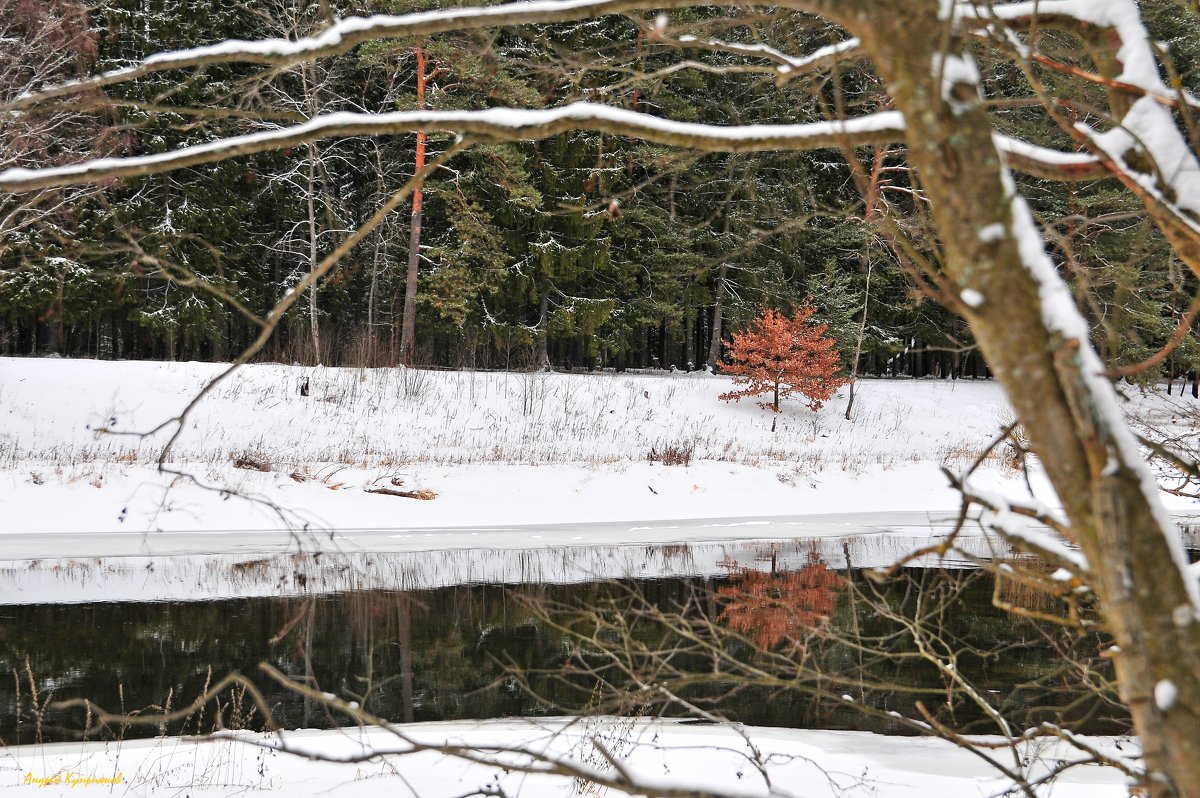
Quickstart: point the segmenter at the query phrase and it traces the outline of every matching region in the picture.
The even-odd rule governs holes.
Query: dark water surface
[[[917,702],[940,719],[967,730],[995,732],[969,700],[947,694],[948,675],[914,655],[914,638],[900,618],[922,618],[929,633],[924,643],[958,653],[956,667],[1020,729],[1042,720],[1070,723],[1083,732],[1112,733],[1125,729],[1124,710],[1087,688],[1063,662],[1064,653],[1086,661],[1093,686],[1113,676],[1099,635],[1016,618],[995,605],[1007,601],[1053,616],[1064,614],[1057,603],[969,569],[904,569],[893,582],[877,588],[860,570],[811,548],[805,557],[761,556],[751,568],[734,562],[712,574],[572,583],[465,584],[406,590],[362,589],[305,596],[293,581],[265,595],[210,600],[132,601],[89,601],[0,605],[0,736],[6,744],[75,739],[84,733],[100,739],[211,731],[219,721],[229,727],[262,728],[265,710],[234,688],[182,721],[149,725],[99,724],[80,707],[60,708],[54,702],[85,697],[106,710],[155,716],[188,705],[221,677],[235,670],[255,679],[277,724],[290,728],[345,725],[346,719],[264,677],[258,666],[262,661],[320,690],[354,700],[383,719],[420,721],[556,714],[595,703],[594,679],[580,673],[579,663],[603,661],[600,653],[576,644],[560,627],[578,622],[581,608],[602,607],[610,625],[633,595],[643,610],[686,608],[686,615],[730,634],[720,657],[678,656],[677,665],[714,676],[689,693],[725,715],[750,724],[904,731],[889,711],[920,718]],[[794,685],[736,688],[725,677],[729,661],[754,659],[751,640],[770,648],[774,662],[804,662],[826,674]],[[630,639],[639,644],[670,647],[659,626],[630,622]],[[847,642],[855,636],[873,641],[868,652]],[[864,690],[862,677],[885,684]]]

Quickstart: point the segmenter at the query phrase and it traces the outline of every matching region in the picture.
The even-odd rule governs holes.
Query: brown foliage
[[[829,325],[810,323],[816,310],[806,303],[789,318],[771,308],[764,308],[746,332],[733,335],[728,361],[720,364],[721,370],[734,376],[734,383],[747,387],[721,394],[720,399],[728,401],[770,393],[774,394],[771,402],[759,402],[760,406],[778,412],[780,400],[794,394],[805,396],[809,409],[816,410],[849,380],[837,375],[839,359],[834,340],[824,336]]]
[[[802,648],[801,636],[819,627],[833,614],[842,580],[815,555],[810,554],[808,563],[797,571],[770,573],[748,568],[739,570],[729,584],[718,588],[717,595],[724,605],[718,619],[737,631],[749,635],[760,649],[767,650],[786,642],[789,648]]]

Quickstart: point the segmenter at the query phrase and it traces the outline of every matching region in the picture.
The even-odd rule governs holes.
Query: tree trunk
[[[378,281],[380,269],[382,246],[382,232],[377,231],[372,262],[372,267],[368,295],[368,300],[366,334],[366,365],[373,367],[377,365],[377,357],[376,310]]]
[[[413,364],[415,346],[415,320],[422,214],[423,189],[419,184],[413,192],[412,208],[403,312],[400,358],[405,365]],[[417,64],[416,110],[425,110],[426,68],[426,59],[423,48],[419,44],[415,49]],[[426,134],[419,131],[416,135],[415,172],[419,172],[425,167],[426,153]]]
[[[376,311],[379,275],[381,271],[384,229],[382,225],[375,232],[375,238],[368,297],[366,343],[366,353],[367,365],[373,367],[378,365],[377,315]],[[380,148],[377,141],[373,141],[378,181],[378,191],[381,198],[386,196],[383,177],[384,173]]]
[[[1200,625],[1179,559],[1183,552],[1162,509],[1133,437],[1122,420],[1112,386],[1098,374],[1103,368],[1088,339],[1088,328],[1046,255],[1027,204],[1013,197],[1013,185],[992,138],[992,126],[975,85],[962,82],[944,87],[930,65],[964,52],[968,46],[937,18],[939,5],[922,0],[873,3],[870,17],[845,16],[841,21],[863,39],[907,121],[908,153],[931,207],[944,254],[944,267],[958,290],[975,290],[984,301],[964,310],[988,364],[1005,389],[1065,508],[1073,534],[1089,565],[1088,583],[1098,595],[1107,626],[1120,650],[1115,659],[1121,697],[1130,708],[1150,778],[1145,786],[1151,796],[1200,798],[1200,640]],[[999,223],[1008,233],[1002,238],[982,241],[978,231]],[[1170,684],[1177,698],[1161,707],[1155,690]],[[943,30],[945,37],[929,37],[930,30]]]
[[[713,320],[711,330],[710,342],[706,366],[711,372],[716,370],[721,358],[721,343],[723,316],[723,304],[726,286],[728,264],[722,263],[719,269],[714,294]]]
[[[310,142],[307,146],[309,161],[307,188],[307,207],[309,238],[309,270],[315,269],[318,262],[318,239],[315,202],[317,162],[316,146]],[[308,291],[308,301],[310,336],[313,349],[313,365],[319,365],[321,361],[321,352],[317,302],[317,285],[314,281]]]
[[[537,366],[540,371],[550,371],[550,360],[548,346],[548,313],[549,307],[547,291],[543,291],[540,299],[539,316],[537,327]]]
[[[856,383],[858,372],[859,360],[861,356],[862,345],[865,335],[865,328],[867,321],[870,284],[872,273],[872,261],[868,250],[866,254],[867,269],[862,316],[856,342],[854,354],[852,359],[848,385],[849,389],[849,397],[844,417],[849,420],[851,416],[856,394]]]
[[[306,146],[308,162],[306,205],[307,214],[309,270],[315,269],[318,262],[318,234],[316,204],[317,178],[319,154],[314,143],[310,142]],[[315,281],[308,289],[308,306],[310,345],[312,346],[312,364],[319,364],[321,360],[320,336],[317,297],[318,287]],[[320,103],[318,98],[317,79],[315,72],[310,76],[311,66],[304,66],[301,70],[301,77],[307,109],[310,118],[320,113]]]
[[[684,355],[685,363],[685,370],[690,372],[695,370],[695,308],[689,306],[685,310],[685,351]]]

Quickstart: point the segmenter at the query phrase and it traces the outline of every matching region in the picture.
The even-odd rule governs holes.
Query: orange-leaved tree
[[[773,393],[773,402],[760,402],[760,406],[778,412],[780,400],[796,393],[806,398],[808,407],[816,411],[848,380],[838,375],[839,356],[833,339],[825,336],[828,325],[810,322],[815,310],[806,302],[790,318],[771,308],[763,308],[748,330],[733,337],[727,361],[720,364],[721,370],[734,376],[734,383],[745,387],[722,394],[719,398],[727,401]]]

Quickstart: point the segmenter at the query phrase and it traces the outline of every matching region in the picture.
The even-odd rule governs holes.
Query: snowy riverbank
[[[953,514],[959,501],[939,469],[966,467],[1013,416],[997,384],[983,381],[862,381],[853,420],[844,420],[845,390],[817,414],[794,404],[778,416],[748,401],[733,405],[716,399],[731,383],[709,375],[475,373],[250,366],[220,385],[196,408],[167,462],[215,490],[156,472],[154,464],[171,427],[149,438],[95,433],[100,426],[127,433],[148,430],[175,416],[221,366],[210,364],[0,358],[0,559],[83,555],[276,551],[319,539],[349,550],[419,551],[442,548],[594,545],[872,532],[911,525],[913,513]],[[1137,396],[1133,413],[1196,437],[1192,399]],[[1001,444],[976,475],[981,485],[1023,493],[1024,481]],[[1035,466],[1031,477],[1039,500],[1055,502]],[[436,497],[423,499],[368,492],[379,489]],[[687,465],[664,465],[663,452],[687,459]],[[1191,503],[1173,499],[1173,512],[1188,513]],[[306,527],[314,536],[295,538],[286,530]],[[854,529],[844,515],[867,513]],[[672,529],[674,519],[707,519]]]
[[[747,401],[735,406],[717,400],[730,381],[709,375],[513,374],[249,367],[199,404],[167,463],[213,489],[156,472],[164,434],[148,439],[94,432],[102,426],[129,432],[151,428],[179,413],[218,365],[0,359],[0,604],[211,600],[224,597],[295,595],[369,589],[416,590],[468,583],[562,583],[614,577],[710,576],[765,562],[796,566],[817,555],[832,567],[886,565],[950,529],[960,502],[940,468],[964,469],[1012,417],[998,385],[980,381],[863,381],[854,419],[844,420],[844,394],[817,414],[796,406],[777,416]],[[39,794],[75,794],[81,785],[134,795],[333,794],[370,796],[412,791],[426,798],[489,792],[531,798],[598,796],[570,779],[522,775],[430,754],[352,764],[316,762],[225,738],[203,741],[171,738],[11,747],[0,750],[0,794],[38,787]],[[1003,793],[1012,781],[980,759],[941,741],[846,732],[751,729],[772,781],[798,796],[948,796]],[[600,768],[604,763],[589,741],[598,737],[635,773],[750,795],[767,795],[766,784],[729,727],[578,718],[564,732],[562,720],[459,722],[408,727],[423,740],[480,746],[529,745]],[[1187,441],[1198,436],[1191,400],[1138,394],[1129,407],[1135,419]],[[287,733],[300,749],[349,756],[394,743],[383,730]],[[1103,798],[1127,795],[1120,773],[1086,766],[1069,772],[1052,787],[1056,797]],[[975,477],[983,487],[1024,496],[1026,480],[1002,444],[986,459]],[[1033,778],[1070,754],[1045,742],[1021,759]],[[1056,503],[1035,462],[1028,476],[1039,501]],[[975,535],[961,545],[986,557],[990,541]],[[1192,503],[1173,497],[1170,508],[1181,518],[1193,511]],[[1094,737],[1090,743],[1116,755],[1117,741]],[[688,462],[667,465],[663,453]]]
[[[418,724],[403,727],[405,734],[425,745],[475,746],[478,751],[494,746],[525,746],[538,753],[569,760],[590,769],[609,770],[592,740],[598,740],[628,773],[651,784],[702,788],[729,795],[766,796],[771,778],[770,795],[912,798],[1003,795],[1012,783],[974,754],[941,740],[852,732],[746,728],[757,749],[753,753],[730,727],[593,718],[570,722],[509,720]],[[247,740],[265,743],[266,748],[228,739],[194,740],[171,738],[113,743],[60,744],[7,748],[0,759],[0,790],[28,790],[33,779],[51,780],[37,795],[76,795],[84,779],[109,780],[88,785],[107,794],[218,796],[249,794],[372,796],[410,795],[437,798],[476,794],[519,795],[523,798],[573,798],[619,794],[614,791],[582,785],[567,777],[506,772],[503,767],[471,764],[433,752],[347,763],[321,762],[273,751],[274,739],[251,734]],[[333,758],[358,757],[369,751],[401,750],[405,745],[384,730],[350,730],[286,732],[283,739],[290,748]],[[1129,794],[1117,770],[1083,765],[1067,771],[1051,787],[1056,798],[1118,798]],[[1061,742],[1044,741],[1026,746],[1021,770],[1027,778],[1036,779],[1064,760],[1081,757]],[[1113,757],[1127,756],[1136,746],[1109,738],[1087,738],[1087,742]],[[998,750],[989,754],[1012,768],[1012,757]],[[495,760],[520,762],[520,757],[499,754]],[[760,773],[755,758],[765,763]]]

